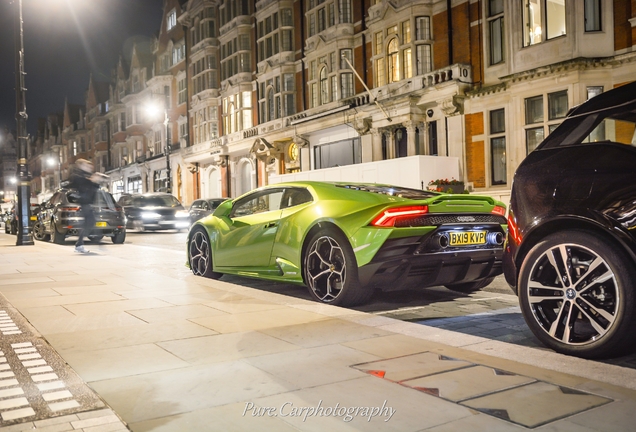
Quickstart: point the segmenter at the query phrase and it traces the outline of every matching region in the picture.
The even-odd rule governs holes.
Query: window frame
[[[507,143],[506,136],[505,113],[505,108],[501,108],[489,111],[489,139],[490,149],[489,147],[490,155],[490,185],[507,185],[507,174],[506,147]],[[495,144],[503,141],[503,160],[502,164],[503,174],[503,179],[501,180],[495,178],[496,172],[496,164],[495,157],[497,156],[495,150]],[[499,129],[494,126],[498,123],[494,120],[494,115],[498,115],[501,114],[501,128]]]

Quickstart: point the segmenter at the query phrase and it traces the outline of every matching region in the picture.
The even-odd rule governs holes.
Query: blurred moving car
[[[73,189],[60,189],[47,201],[42,204],[33,227],[33,236],[36,240],[45,241],[51,241],[57,244],[64,244],[66,238],[70,236],[77,236],[81,227],[82,218],[78,215],[80,209]],[[93,208],[96,222],[88,239],[94,242],[98,242],[105,236],[110,237],[114,244],[123,244],[126,238],[125,217],[121,207],[117,206],[112,196],[106,191],[98,190]]]
[[[574,108],[565,119],[520,165],[514,177],[508,222],[509,230],[504,259],[506,280],[518,294],[523,315],[532,332],[547,346],[559,352],[589,358],[612,356],[633,349],[636,321],[636,82],[603,93]]]
[[[348,306],[366,302],[375,289],[391,290],[444,285],[451,289],[466,292],[477,290],[487,285],[502,272],[501,261],[506,225],[504,204],[486,196],[441,193],[387,185],[314,182],[306,181],[266,186],[221,204],[210,217],[195,222],[189,232],[187,244],[188,264],[195,275],[217,278],[227,273],[306,285],[315,300],[336,305]]]
[[[191,205],[189,210],[190,218],[192,222],[196,221],[213,213],[213,212],[220,204],[224,202],[228,198],[214,198],[212,199],[199,199],[194,201]]]
[[[190,225],[190,216],[178,199],[172,195],[167,193],[156,192],[143,194],[123,195],[118,202],[123,209],[127,219],[127,227],[138,231],[151,230],[160,230],[175,229],[180,230],[187,229]]]

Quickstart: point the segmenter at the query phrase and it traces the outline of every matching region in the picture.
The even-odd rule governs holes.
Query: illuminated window
[[[166,27],[167,31],[169,31],[175,27],[177,22],[176,10],[171,10],[168,14],[166,18]]]
[[[396,82],[400,80],[400,66],[398,46],[397,38],[393,38],[389,43],[387,49],[388,76],[389,83]]]
[[[530,46],[557,37],[562,36],[566,34],[566,15],[565,2],[562,0],[522,0],[523,6],[524,46]]]

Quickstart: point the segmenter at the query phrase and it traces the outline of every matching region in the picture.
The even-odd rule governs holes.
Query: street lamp
[[[171,165],[170,156],[172,147],[171,146],[171,140],[169,126],[169,113],[167,107],[164,107],[164,121],[163,123],[165,128],[166,140],[165,154],[166,160],[166,173],[167,177],[166,184],[166,192],[171,194]],[[150,103],[146,108],[149,115],[153,118],[157,118],[161,110],[161,108],[155,103]]]
[[[51,167],[54,167],[57,163],[57,188],[53,188],[56,189],[60,187],[61,187],[61,162],[59,158],[60,157],[56,158],[53,156],[51,156],[47,158],[47,165]]]
[[[27,157],[27,136],[26,121],[28,117],[26,110],[25,94],[26,90],[24,80],[24,60],[22,6],[22,0],[15,0],[16,6],[15,40],[16,96],[17,148],[17,171],[19,178],[19,182],[17,188],[17,203],[16,207],[17,225],[17,236],[16,245],[33,245],[34,243],[29,227],[30,213],[29,214],[30,202],[30,178],[28,170]]]

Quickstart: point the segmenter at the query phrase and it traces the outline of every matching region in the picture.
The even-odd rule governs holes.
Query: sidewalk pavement
[[[636,370],[568,357],[544,350],[317,303],[225,282],[194,277],[184,265],[186,253],[131,244],[90,246],[97,252],[86,255],[74,254],[72,247],[38,242],[33,246],[14,246],[15,237],[0,234],[0,292],[4,298],[0,308],[0,346],[5,357],[0,357],[0,431],[114,430],[151,431],[325,431],[473,431],[623,431],[634,430],[632,417],[636,409]]]

